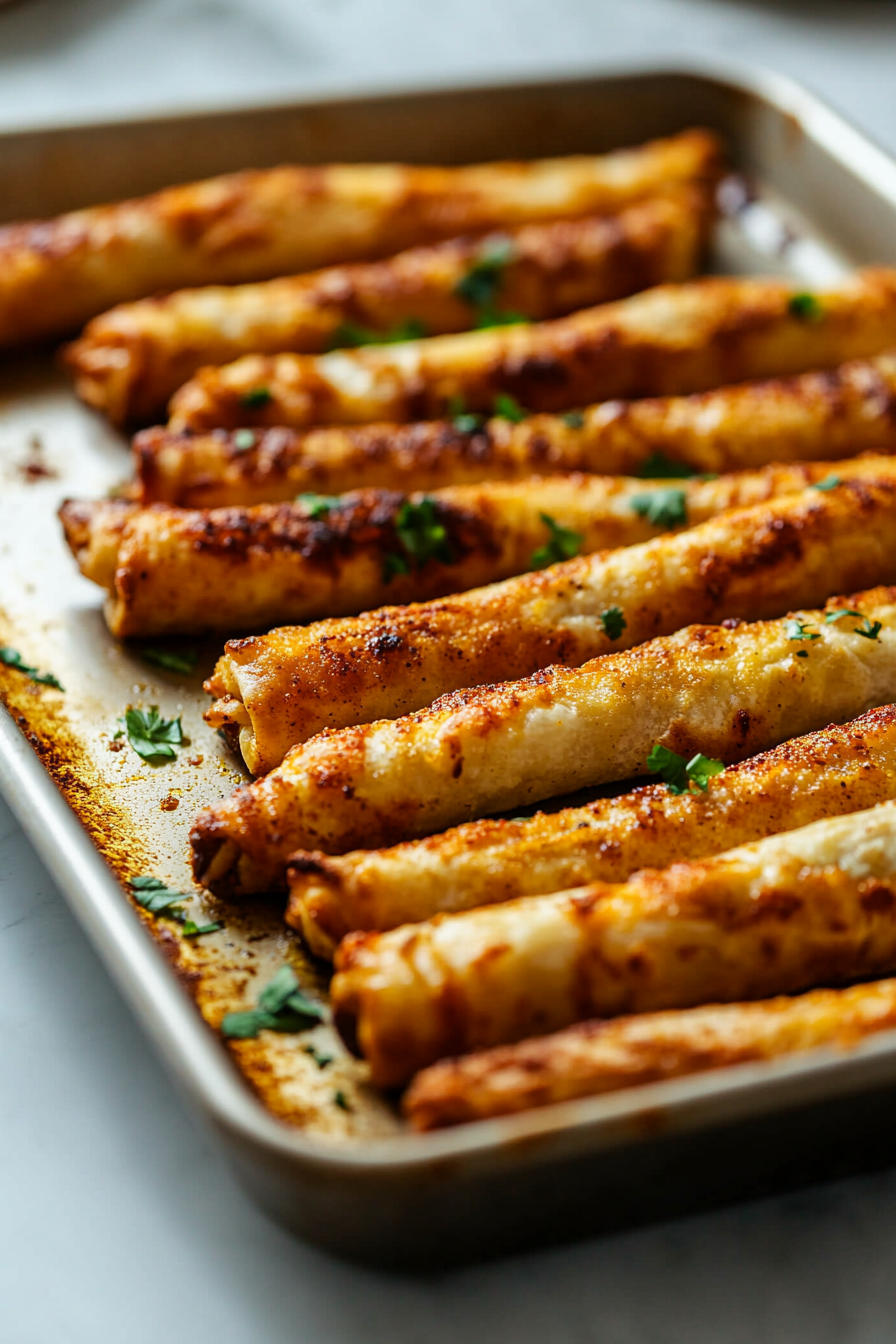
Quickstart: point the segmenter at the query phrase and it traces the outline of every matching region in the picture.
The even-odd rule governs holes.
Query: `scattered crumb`
[[[188,758],[188,763],[192,766],[200,766],[203,764],[204,758],[201,754]]]
[[[126,743],[122,740],[113,740],[108,745],[108,750],[115,752],[119,752],[124,749]]]
[[[179,799],[170,794],[161,799],[160,806],[163,811],[174,811],[179,805]]]

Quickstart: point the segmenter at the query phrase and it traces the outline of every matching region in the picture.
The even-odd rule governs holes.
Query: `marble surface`
[[[0,802],[0,1337],[4,1344],[150,1344],[211,1339],[217,1344],[359,1344],[474,1344],[506,1340],[521,1344],[874,1344],[893,1339],[896,1310],[896,1171],[436,1278],[404,1281],[342,1265],[295,1241],[250,1206],[174,1092],[14,820]],[[259,101],[309,90],[410,85],[606,66],[635,60],[716,55],[778,67],[816,89],[891,150],[896,150],[896,6],[883,0],[805,3],[750,0],[446,0],[439,6],[412,0],[30,0],[0,11],[0,126],[47,124],[146,109]]]

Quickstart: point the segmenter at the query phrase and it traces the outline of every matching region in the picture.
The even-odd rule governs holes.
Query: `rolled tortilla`
[[[110,630],[118,637],[222,631],[228,634],[364,611],[387,602],[421,601],[506,578],[543,565],[561,542],[583,553],[633,544],[734,508],[796,492],[845,472],[854,477],[896,476],[896,462],[875,455],[842,463],[796,464],[672,486],[671,498],[680,505],[680,518],[651,521],[643,501],[668,494],[668,482],[576,475],[450,488],[427,495],[372,490],[331,498],[310,497],[289,503],[199,511],[180,510],[158,505],[145,510],[124,500],[66,501],[59,511],[66,537],[84,575],[108,591],[106,614]]]
[[[698,752],[725,762],[740,760],[794,736],[853,718],[871,707],[896,702],[896,588],[882,588],[829,601],[827,613],[861,611],[827,621],[823,611],[802,611],[787,619],[725,626],[692,626],[623,653],[597,658],[578,669],[552,667],[524,680],[456,693],[407,718],[323,733],[291,751],[279,768],[200,813],[191,834],[195,878],[230,896],[282,885],[289,855],[298,849],[343,853],[433,833],[478,816],[506,811],[578,789],[630,778],[644,771],[651,748],[658,742],[688,759]]]
[[[859,811],[896,797],[896,704],[874,709],[842,727],[832,726],[789,741],[729,768],[710,780],[707,792],[674,794],[661,782],[618,796],[527,818],[471,822],[444,833],[380,850],[360,850],[340,856],[304,851],[290,856],[288,923],[301,932],[316,955],[331,959],[338,942],[352,930],[379,931],[521,897],[572,888],[595,881],[622,882],[637,870],[707,856],[827,817]]]
[[[231,364],[201,371],[172,397],[170,428],[197,430],[259,425],[353,424],[386,420],[402,422],[443,417],[458,401],[475,413],[556,412],[606,399],[691,393],[742,380],[791,375],[876,355],[896,344],[896,270],[872,269],[857,272],[835,288],[807,296],[781,280],[721,277],[662,286],[556,320],[319,355],[247,356]]]
[[[581,557],[490,586],[421,604],[380,608],[355,617],[278,628],[265,635],[229,641],[206,688],[216,698],[205,719],[229,734],[252,773],[264,773],[280,763],[289,748],[326,728],[339,728],[412,713],[451,691],[525,676],[554,663],[573,666],[699,621],[778,616],[793,606],[818,606],[829,594],[896,580],[896,462],[870,479],[845,477],[833,490],[810,490],[724,514],[685,531],[617,551]],[[671,493],[665,488],[649,497],[668,505]]]
[[[415,1129],[426,1130],[525,1111],[563,1101],[599,1095],[740,1064],[762,1062],[822,1048],[848,1052],[873,1035],[896,1028],[896,980],[889,979],[837,990],[821,989],[795,997],[642,1014],[608,1021],[587,1021],[557,1033],[434,1064],[417,1075],[403,1098],[403,1108]]]
[[[66,334],[111,305],[182,286],[255,281],[329,265],[382,257],[423,242],[539,221],[615,212],[630,203],[689,182],[711,184],[718,178],[721,158],[718,140],[710,131],[691,130],[669,138],[609,154],[453,167],[421,167],[398,164],[344,164],[249,171],[170,188],[142,198],[80,210],[48,220],[13,224],[0,229],[0,346]]]
[[[402,1085],[418,1070],[444,1057],[542,1035],[585,1019],[753,999],[893,972],[896,967],[896,801],[863,812],[826,820],[706,859],[638,873],[623,885],[598,884],[548,896],[536,896],[378,934],[351,934],[339,947],[331,993],[335,1022],[347,1043],[369,1061],[373,1081],[381,1086]]]

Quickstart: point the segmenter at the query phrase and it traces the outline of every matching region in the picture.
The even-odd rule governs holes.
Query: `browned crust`
[[[459,168],[413,167],[398,164],[289,167],[244,172],[171,188],[143,198],[78,211],[50,220],[16,223],[0,230],[0,346],[66,333],[114,304],[181,286],[260,280],[331,264],[380,257],[422,242],[543,219],[609,212],[682,181],[712,182],[718,177],[721,157],[718,139],[709,132],[696,130],[627,151],[557,160],[487,164]],[[549,183],[558,188],[546,197],[544,187]]]
[[[415,1129],[427,1130],[499,1116],[736,1065],[769,1060],[824,1047],[850,1051],[871,1035],[896,1027],[896,980],[886,980],[839,990],[817,990],[798,997],[781,997],[750,1004],[726,1004],[583,1023],[558,1033],[437,1063],[418,1074],[403,1097],[403,1110]]]
[[[171,399],[171,428],[197,430],[244,425],[350,424],[384,420],[402,422],[443,417],[454,399],[462,398],[469,411],[491,414],[499,395],[510,395],[531,412],[554,412],[600,400],[691,393],[738,381],[796,374],[878,354],[896,343],[896,271],[869,268],[821,295],[819,319],[808,321],[791,307],[795,286],[778,280],[711,278],[659,287],[553,321],[323,355],[247,356],[222,368],[202,370]]]

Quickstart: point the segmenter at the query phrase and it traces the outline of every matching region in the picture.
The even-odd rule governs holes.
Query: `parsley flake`
[[[335,1060],[335,1056],[331,1054],[327,1054],[319,1050],[312,1044],[302,1046],[302,1051],[313,1059],[318,1068],[322,1070],[329,1066]]]
[[[561,418],[566,426],[573,429],[580,429],[584,427],[585,423],[585,419],[584,414],[580,411],[575,410],[563,414]]]
[[[397,514],[395,525],[396,534],[405,554],[392,554],[385,556],[384,577],[387,582],[396,574],[406,574],[411,572],[411,561],[415,568],[420,568],[432,558],[443,564],[454,564],[455,557],[448,541],[447,529],[439,519],[437,501],[425,496],[417,504],[405,499]]]
[[[386,583],[390,582],[393,577],[406,575],[411,572],[411,567],[405,557],[396,553],[391,553],[386,555],[383,568],[383,578]]]
[[[224,927],[222,923],[215,921],[200,926],[183,914],[182,903],[189,899],[188,895],[170,888],[160,879],[150,875],[139,875],[127,879],[127,884],[130,888],[134,898],[141,907],[156,916],[173,920],[181,925],[184,937],[196,937],[215,932]]]
[[[475,322],[475,329],[482,330],[498,327],[514,325],[528,324],[529,320],[525,315],[509,310],[498,310],[484,309],[479,312]]]
[[[386,345],[421,339],[427,336],[427,329],[419,319],[410,318],[396,324],[386,331],[379,331],[351,322],[344,322],[335,329],[328,349],[351,348],[358,348],[371,345]]]
[[[515,248],[511,238],[497,237],[485,241],[477,258],[465,276],[455,285],[454,294],[481,312],[493,310],[504,279],[504,273],[507,266],[515,257]]]
[[[148,761],[169,760],[176,758],[175,747],[183,742],[181,718],[167,719],[162,717],[157,706],[151,706],[149,710],[127,708],[124,718],[124,727],[129,743],[141,758]]]
[[[861,626],[854,628],[853,633],[857,634],[872,641],[877,641],[882,627],[882,623],[877,620],[871,622],[869,618],[865,617]]]
[[[785,631],[787,639],[792,641],[797,640],[812,641],[820,638],[819,634],[810,631],[810,623],[795,618],[785,620]]]
[[[612,606],[600,614],[599,618],[603,631],[610,639],[615,641],[620,638],[627,625],[622,609],[617,606]]]
[[[340,505],[341,501],[340,496],[324,496],[311,492],[298,495],[295,502],[303,506],[306,510],[311,520],[319,520],[323,518],[333,509]]]
[[[256,434],[254,430],[243,428],[235,431],[232,436],[231,440],[233,448],[239,452],[244,452],[250,450],[256,446]]]
[[[324,1005],[311,999],[301,990],[295,973],[288,964],[279,969],[266,987],[259,994],[257,1007],[244,1011],[227,1013],[221,1024],[221,1032],[225,1037],[233,1039],[254,1039],[263,1028],[285,1033],[300,1032],[309,1029],[315,1022],[325,1020],[327,1015]]]
[[[677,488],[662,488],[657,490],[634,496],[631,501],[631,506],[634,512],[655,526],[669,528],[687,524],[687,508],[685,491]]]
[[[807,292],[794,294],[788,301],[788,312],[793,316],[803,321],[812,322],[819,322],[824,316],[822,305],[816,296]]]
[[[657,743],[651,750],[647,759],[648,770],[659,775],[671,793],[678,795],[689,791],[693,792],[695,787],[703,792],[707,791],[709,778],[721,773],[725,768],[723,762],[705,757],[702,753],[698,753],[688,761],[682,756]]]
[[[60,691],[64,689],[56,677],[51,672],[42,673],[36,668],[26,663],[18,650],[4,645],[0,650],[0,663],[20,671],[34,683],[51,687]]]
[[[548,529],[549,539],[545,545],[535,550],[531,557],[532,568],[538,569],[573,558],[579,554],[584,540],[583,535],[559,525],[549,514],[542,512],[538,515]]]
[[[835,474],[831,474],[821,481],[816,483],[811,487],[819,491],[826,492],[834,489],[842,483],[841,478]]]
[[[347,1098],[342,1090],[339,1089],[334,1092],[333,1097],[334,1104],[342,1110],[346,1112],[351,1113],[353,1109]]]
[[[225,926],[220,922],[215,921],[204,925],[196,925],[191,919],[186,919],[183,924],[182,929],[184,937],[196,937],[212,933],[220,930]]]
[[[825,623],[828,624],[835,622],[844,617],[851,617],[862,618],[862,613],[854,609],[840,609],[827,612],[825,618]]]
[[[485,416],[467,411],[465,397],[456,395],[449,398],[447,412],[448,416],[451,420],[454,428],[460,433],[472,433],[482,427],[485,422]]]
[[[517,424],[527,418],[529,412],[522,407],[515,397],[506,393],[498,393],[494,399],[494,413],[497,418],[505,419]]]
[[[648,456],[634,475],[644,479],[688,479],[698,475],[697,469],[687,464],[675,461],[660,450],[656,450]]]
[[[260,386],[248,390],[240,396],[240,403],[244,408],[251,409],[259,409],[269,404],[273,399],[272,394],[267,387]]]
[[[195,671],[198,661],[198,654],[196,650],[188,649],[178,651],[153,648],[145,648],[140,651],[140,658],[148,664],[172,672],[186,675]]]

